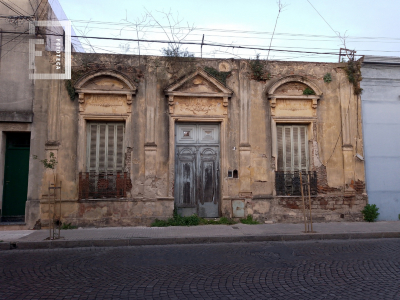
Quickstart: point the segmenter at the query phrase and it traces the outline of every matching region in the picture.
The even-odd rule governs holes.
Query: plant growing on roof
[[[308,87],[303,90],[303,95],[315,95],[315,91],[312,89]]]
[[[251,59],[250,62],[250,66],[252,73],[250,78],[259,81],[264,81],[269,79],[270,78],[269,74],[265,72],[264,68],[265,66],[264,62],[260,59],[260,54],[257,54],[255,59]]]
[[[150,11],[146,9],[146,14],[151,22],[162,30],[168,40],[167,47],[161,50],[166,62],[170,68],[170,72],[176,80],[181,70],[190,70],[194,68],[194,53],[189,52],[187,48],[183,48],[182,44],[187,37],[195,29],[194,25],[186,24],[186,27],[183,23],[183,19],[178,15],[175,16],[171,11],[157,11],[157,13],[161,14],[162,18],[157,17]],[[165,19],[166,25],[165,25],[160,21]]]
[[[362,81],[361,70],[361,64],[359,61],[355,61],[354,58],[350,58],[347,63],[346,67],[344,69],[347,75],[349,82],[352,83],[353,87],[354,95],[359,95],[361,94],[363,89],[360,86],[360,82]]]
[[[326,73],[323,78],[324,82],[326,83],[330,83],[332,80],[331,73]]]
[[[217,70],[212,67],[209,67],[205,66],[204,69],[206,72],[220,81],[226,86],[226,79],[231,75],[231,71],[227,72],[221,72]]]

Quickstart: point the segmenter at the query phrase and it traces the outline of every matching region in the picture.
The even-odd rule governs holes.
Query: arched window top
[[[108,91],[109,92],[124,93],[136,94],[136,88],[134,84],[123,74],[119,72],[112,70],[106,70],[98,72],[87,74],[76,82],[75,88],[78,93],[81,92],[87,93],[91,91],[94,92]]]
[[[302,76],[294,75],[290,75],[292,76],[287,76],[282,78],[278,80],[268,88],[267,93],[268,97],[278,97],[282,95],[291,97],[298,96],[302,97],[307,94],[303,94],[303,91],[308,88],[312,90],[315,94],[308,94],[318,98],[322,97],[322,92],[316,84]]]

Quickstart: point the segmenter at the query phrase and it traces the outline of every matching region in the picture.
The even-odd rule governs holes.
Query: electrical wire
[[[34,13],[35,16],[39,8],[43,1],[44,0],[41,0]]]
[[[247,34],[272,34],[272,32],[254,31],[248,31],[228,29],[208,28],[200,27],[196,27],[193,31],[210,31],[229,32],[233,32]],[[93,24],[116,25],[127,25],[126,23],[116,22],[108,22],[100,21],[86,20],[68,19],[73,23],[77,22],[78,23],[85,23],[89,22]],[[319,37],[337,39],[337,36],[317,35],[304,34],[286,33],[275,33],[275,35],[301,36],[310,37]],[[386,37],[366,37],[348,36],[349,39],[385,39],[400,40],[400,38]],[[158,28],[162,29],[162,27],[155,25],[147,25],[142,28]],[[187,27],[176,27],[176,29],[187,29]]]
[[[11,52],[15,47],[21,43],[24,39],[22,39],[19,41],[10,49],[4,54],[0,57],[0,59],[4,58],[4,56]],[[10,41],[6,43],[6,44],[10,42]]]
[[[255,37],[247,35],[245,36],[220,35],[214,34],[208,34],[207,37],[213,37],[234,38],[247,39],[264,40],[268,40],[271,38],[269,37]],[[313,39],[297,39],[277,38],[275,36],[274,40],[295,41],[308,41],[329,42],[333,42],[329,40]],[[116,28],[102,27],[91,26],[90,29],[100,29],[104,31],[105,30],[121,30]],[[368,43],[374,42],[375,43],[400,43],[400,39],[398,42],[394,42],[372,41],[368,41]],[[151,33],[160,34],[164,35],[165,34],[161,31],[146,31],[146,33]],[[190,33],[189,37],[190,36],[201,36],[204,34],[202,33]],[[85,28],[88,26],[86,25],[82,25],[80,26],[74,25],[75,28]],[[125,33],[126,31],[131,32],[129,31],[135,32],[135,29],[131,29],[127,28],[129,29],[124,29]],[[353,41],[352,38],[348,38],[349,41],[356,42],[367,42],[365,41]],[[394,39],[397,40],[399,39]]]
[[[15,3],[11,3],[22,11],[24,12],[28,15],[30,14],[27,12]],[[21,11],[20,13],[22,14]],[[5,1],[7,0],[3,0]],[[18,10],[17,8],[16,10]]]
[[[22,14],[10,6],[6,3],[4,1],[0,0],[1,5],[2,4],[17,14],[17,15],[22,16],[24,15]]]
[[[243,49],[258,50],[267,51],[269,50],[279,52],[302,53],[310,53],[320,55],[324,54],[335,55],[339,54],[335,52],[323,52],[309,51],[291,50],[272,48],[271,49],[263,47],[257,47],[245,46],[229,44],[205,43],[184,41],[183,41],[179,42],[174,42],[175,44],[186,45],[198,45],[218,47],[226,48],[239,49]],[[153,40],[135,39],[119,38],[88,36],[83,36],[76,35],[70,37],[77,38],[93,39],[104,40],[125,41],[138,42],[152,43],[171,44],[171,41],[167,40]],[[46,35],[61,36],[63,35],[57,34],[43,34]],[[6,33],[18,33],[16,32],[5,32]]]

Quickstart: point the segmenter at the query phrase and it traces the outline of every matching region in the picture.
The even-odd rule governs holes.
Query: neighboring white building
[[[367,191],[369,198],[369,203],[377,205],[380,213],[379,220],[398,220],[400,212],[400,93],[400,57],[365,56],[362,66],[362,75],[363,79],[361,85],[363,92],[361,97],[362,101],[362,107],[364,139],[364,146],[366,173],[366,179]]]

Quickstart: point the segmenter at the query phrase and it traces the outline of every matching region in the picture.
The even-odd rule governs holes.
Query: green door
[[[7,133],[6,150],[5,161],[4,180],[2,214],[2,219],[9,221],[21,221],[25,214],[25,205],[27,197],[29,165],[30,147],[30,133]]]

